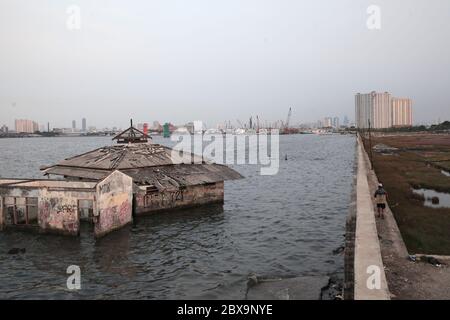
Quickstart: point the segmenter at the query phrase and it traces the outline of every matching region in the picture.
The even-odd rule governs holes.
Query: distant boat
[[[190,134],[190,133],[187,128],[183,127],[179,127],[181,128],[177,128],[174,132],[174,134],[182,135],[189,134]]]
[[[269,131],[267,129],[263,128],[261,128],[260,130],[259,128],[258,134],[269,134]]]
[[[234,133],[234,134],[238,135],[242,135],[246,134],[246,130],[241,128],[239,128],[235,130]]]
[[[313,130],[312,133],[319,135],[331,135],[333,134],[332,130],[324,129],[315,129],[317,130]]]
[[[212,128],[209,128],[211,129],[207,129],[205,132],[205,135],[207,135],[220,134],[221,132],[220,130]]]

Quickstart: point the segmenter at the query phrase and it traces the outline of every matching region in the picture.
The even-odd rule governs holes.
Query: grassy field
[[[374,169],[380,181],[384,184],[389,196],[389,205],[393,212],[409,252],[414,253],[420,253],[446,255],[450,255],[450,208],[431,208],[423,206],[423,200],[412,192],[412,188],[421,188],[432,189],[436,191],[450,193],[450,178],[444,175],[441,170],[450,171],[450,135],[436,134],[416,134],[412,135],[393,135],[372,137],[372,146],[386,145],[398,149],[390,151],[383,150],[372,153]],[[369,151],[369,144],[366,139],[366,150]]]

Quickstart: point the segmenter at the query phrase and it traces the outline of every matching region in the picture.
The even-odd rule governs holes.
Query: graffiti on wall
[[[108,177],[97,186],[97,202],[98,216],[95,225],[95,235],[100,236],[129,223],[132,219],[132,179],[120,172],[116,171]]]
[[[70,201],[73,199],[61,198],[42,198],[39,207],[39,223],[42,229],[54,229],[59,230],[73,234],[78,233],[79,227],[79,223],[77,209],[77,205]]]
[[[128,194],[124,193],[113,196],[107,204],[100,209],[99,226],[101,230],[107,230],[111,228],[116,228],[126,224],[131,221],[131,215],[132,205],[128,198]]]
[[[72,214],[77,212],[77,207],[76,205],[68,204],[57,205],[56,210],[57,214]]]

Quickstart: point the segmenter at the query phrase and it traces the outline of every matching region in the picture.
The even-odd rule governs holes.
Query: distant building
[[[59,134],[69,134],[73,133],[73,128],[53,128],[53,132]]]
[[[87,123],[86,118],[83,118],[82,121],[82,131],[85,132],[87,131]]]
[[[163,126],[157,121],[154,121],[151,129],[155,131],[158,131],[159,132],[163,130]]]
[[[372,128],[378,129],[395,127],[400,126],[412,126],[412,100],[405,98],[397,98],[393,97],[387,92],[382,93],[373,92],[364,94],[357,93],[355,97],[355,114],[356,126],[359,128],[369,128],[369,121]]]
[[[37,131],[39,131],[39,127],[38,123],[31,120],[17,119],[15,121],[15,131],[18,133],[33,133]]]
[[[375,129],[388,128],[392,127],[391,110],[391,96],[388,92],[380,93],[374,92],[363,94],[358,93],[355,97],[355,113],[357,126],[360,128],[368,128],[370,120],[370,126]]]
[[[143,129],[142,131],[146,136],[148,133],[149,126],[148,123],[144,123]]]
[[[348,127],[350,122],[347,116],[344,116],[343,125],[344,127]]]
[[[392,127],[399,127],[412,126],[412,100],[407,98],[391,98],[392,112]]]
[[[9,128],[5,125],[4,125],[0,128],[0,132],[3,133],[7,134],[9,132]]]
[[[188,122],[185,126],[185,127],[190,134],[194,134],[194,123],[192,122]]]
[[[76,132],[76,122],[74,119],[72,122],[72,131],[75,132]]]
[[[333,119],[330,117],[325,117],[322,124],[323,127],[332,127],[333,125]]]
[[[338,129],[340,126],[340,121],[339,117],[334,117],[333,120],[333,127]]]

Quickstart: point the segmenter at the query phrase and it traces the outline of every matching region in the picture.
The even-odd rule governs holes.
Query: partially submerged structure
[[[79,222],[84,219],[95,224],[94,232],[96,236],[101,236],[132,221],[132,215],[169,209],[194,206],[211,203],[224,203],[224,180],[243,178],[240,174],[226,166],[207,162],[199,156],[189,153],[175,151],[168,147],[152,143],[151,138],[132,126],[115,137],[117,145],[103,147],[62,161],[58,164],[42,168],[44,174],[51,178],[56,176],[60,180],[0,180],[1,209],[0,214],[0,226],[17,225],[35,225],[43,231],[56,232],[73,235],[79,234]]]
[[[13,226],[35,228],[43,232],[76,235],[80,235],[80,221],[85,220],[94,224],[94,233],[96,237],[100,237],[131,222],[132,218],[132,178],[118,171],[114,171],[98,182],[81,182],[58,180],[34,180],[4,179],[0,180],[0,226]]]

